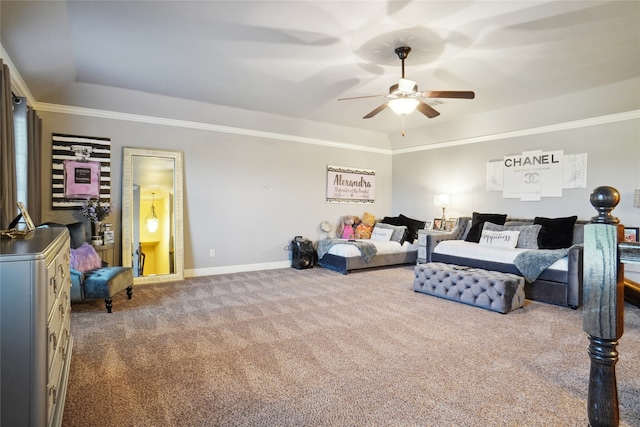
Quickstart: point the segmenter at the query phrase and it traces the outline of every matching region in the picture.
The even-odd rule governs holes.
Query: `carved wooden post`
[[[590,202],[599,212],[585,228],[584,237],[584,305],[583,330],[588,334],[590,342],[588,350],[591,362],[588,395],[588,412],[589,422],[592,427],[619,425],[619,410],[615,368],[618,358],[616,347],[623,333],[624,271],[619,259],[618,242],[623,240],[623,227],[617,218],[611,215],[611,211],[619,203],[620,195],[614,187],[598,187],[591,193]]]

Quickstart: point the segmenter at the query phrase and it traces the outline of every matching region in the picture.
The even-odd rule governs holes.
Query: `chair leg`
[[[133,290],[132,286],[130,286],[126,288],[127,294],[128,299],[132,299],[132,288]]]
[[[105,305],[108,313],[112,313],[112,298],[105,298]]]

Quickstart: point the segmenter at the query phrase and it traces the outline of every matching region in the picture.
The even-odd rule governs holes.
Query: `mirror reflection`
[[[182,152],[129,148],[124,148],[123,171],[123,249],[123,264],[134,268],[134,283],[145,283],[183,279],[182,257],[183,253],[182,228]]]

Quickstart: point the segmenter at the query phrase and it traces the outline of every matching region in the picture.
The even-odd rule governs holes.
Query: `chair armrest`
[[[430,233],[426,235],[426,258],[427,262],[431,262],[432,254],[434,249],[436,245],[442,241],[449,240],[456,240],[457,233],[453,232],[439,233],[441,232],[435,233]]]
[[[578,307],[582,304],[583,296],[583,255],[584,249],[583,244],[577,244],[569,248],[568,257],[567,286],[567,301],[569,306],[574,309]]]

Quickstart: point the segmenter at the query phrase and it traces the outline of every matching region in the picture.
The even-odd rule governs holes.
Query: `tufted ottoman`
[[[418,265],[414,268],[415,277],[414,282],[414,291],[436,296],[503,313],[523,307],[525,298],[524,281],[522,277],[512,274],[465,267],[449,264],[432,262]]]

